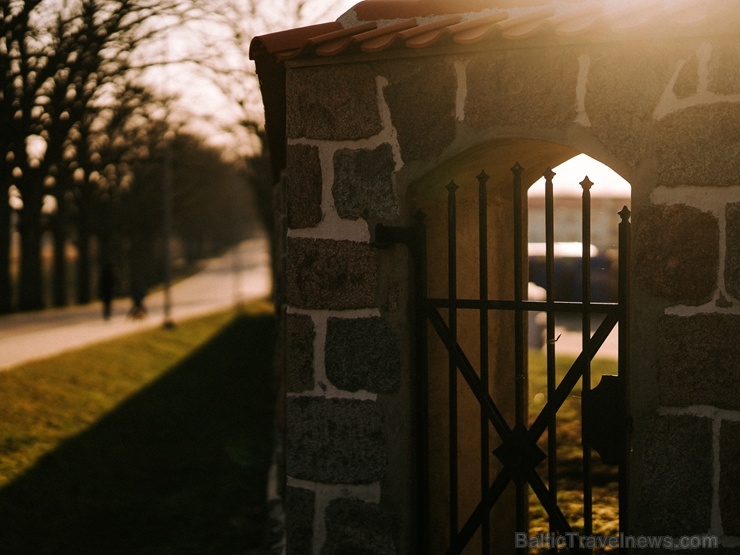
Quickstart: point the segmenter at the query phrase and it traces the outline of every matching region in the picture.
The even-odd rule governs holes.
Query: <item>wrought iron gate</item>
[[[380,225],[376,230],[376,239],[391,242],[404,238],[414,245],[416,266],[417,314],[416,330],[417,356],[416,414],[417,424],[419,553],[496,553],[497,547],[491,545],[489,511],[502,500],[502,492],[512,483],[517,495],[510,510],[516,513],[516,531],[526,532],[531,498],[536,498],[548,515],[550,540],[556,536],[570,538],[565,548],[572,553],[590,552],[575,538],[592,536],[592,449],[597,451],[604,463],[618,465],[620,532],[624,533],[627,520],[627,481],[630,419],[628,397],[629,363],[629,289],[630,213],[626,205],[619,214],[618,302],[591,302],[591,181],[583,180],[582,225],[581,300],[577,302],[556,300],[553,293],[555,281],[553,171],[545,171],[546,255],[546,300],[530,300],[525,292],[527,280],[525,234],[523,228],[522,169],[517,163],[512,169],[513,248],[514,298],[489,298],[489,227],[487,201],[489,176],[482,172],[478,179],[479,298],[458,298],[459,280],[457,246],[458,209],[456,205],[457,185],[452,181],[447,187],[447,296],[435,299],[427,295],[426,231],[423,214],[412,232]],[[430,336],[442,342],[447,350],[449,409],[447,427],[449,434],[448,470],[449,546],[428,545],[430,495],[429,468],[430,453],[429,440],[429,370],[428,347]],[[583,526],[576,530],[558,504],[558,455],[556,414],[579,383],[581,387]],[[464,513],[459,510],[458,495],[459,452],[458,383],[466,385],[479,404],[481,417],[480,458],[480,494],[473,510]],[[513,314],[513,329],[514,417],[507,418],[491,396],[488,362],[489,315],[493,313]],[[546,314],[546,348],[547,388],[546,403],[536,416],[527,408],[527,314],[532,311]],[[555,315],[561,313],[580,314],[582,333],[581,352],[562,379],[556,377],[556,356]],[[591,361],[618,323],[618,376],[603,376],[597,387],[591,385]],[[478,311],[480,351],[472,361],[461,346],[458,328],[458,315],[465,311]],[[498,446],[491,451],[490,428],[496,431]],[[592,334],[591,322],[595,314],[604,318]],[[498,459],[498,472],[491,472],[491,458]],[[546,450],[537,444],[547,432]],[[470,541],[477,533],[480,550]]]

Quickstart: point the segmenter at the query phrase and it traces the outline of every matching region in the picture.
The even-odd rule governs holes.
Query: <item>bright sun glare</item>
[[[587,176],[594,184],[591,190],[591,195],[596,196],[620,198],[629,198],[631,194],[631,187],[628,182],[606,165],[584,154],[579,154],[553,169],[556,175],[553,179],[554,190],[556,195],[567,196],[581,196],[583,190],[579,183]],[[528,193],[530,197],[545,196],[545,179],[541,178],[531,186]]]

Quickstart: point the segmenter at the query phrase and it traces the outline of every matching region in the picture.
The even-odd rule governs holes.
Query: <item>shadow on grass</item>
[[[87,430],[44,457],[24,475],[0,491],[0,552],[6,554],[114,554],[119,555],[216,554],[220,555],[258,553],[264,529],[266,477],[271,458],[275,392],[272,364],[275,324],[272,316],[239,316],[195,353],[112,411]]]

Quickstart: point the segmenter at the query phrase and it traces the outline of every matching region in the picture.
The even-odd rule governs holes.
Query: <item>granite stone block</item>
[[[712,455],[712,423],[710,419],[687,416],[662,416],[639,422],[641,440],[635,446],[635,450],[641,453],[641,468],[633,470],[633,476],[639,476],[639,495],[635,502],[636,534],[681,536],[706,533],[710,529],[713,466]]]
[[[699,64],[697,56],[694,54],[686,62],[681,69],[673,87],[673,93],[680,99],[688,97],[697,93],[699,84],[699,74],[698,72]]]
[[[689,317],[665,316],[661,318],[658,328],[658,375],[661,405],[669,406],[708,405],[740,411],[740,342],[727,339],[740,337],[740,315],[730,314],[702,314]]]
[[[286,185],[286,203],[288,224],[288,228],[307,228],[316,226],[322,219],[321,203],[322,199],[322,175],[318,151],[316,147],[304,145],[289,145],[287,150]]]
[[[385,475],[386,453],[381,414],[376,402],[347,399],[307,397],[288,397],[287,402],[287,427],[285,449],[287,474],[296,478],[331,484],[354,484],[375,482]]]
[[[559,128],[570,124],[576,119],[576,88],[578,77],[578,59],[574,52],[566,49],[556,52],[534,49],[530,50],[498,52],[472,58],[467,67],[467,94],[465,108],[466,122],[476,130],[497,126],[518,126],[534,128]]]
[[[379,258],[378,251],[367,244],[349,241],[339,241],[324,239],[287,238],[286,284],[286,296],[288,304],[297,308],[316,309],[345,309],[374,307],[376,303],[376,292],[378,284]]]
[[[719,500],[723,530],[726,535],[740,537],[740,422],[723,421],[721,425],[720,438],[720,467]]]
[[[740,184],[740,103],[718,102],[714,104],[693,106],[671,114],[658,121],[655,127],[655,153],[658,164],[658,185],[671,186],[727,186]]]
[[[287,314],[286,319],[286,384],[288,392],[300,392],[314,389],[314,343],[315,333],[313,321],[309,315]]]
[[[394,555],[398,553],[396,545],[396,524],[397,520],[390,515],[384,512],[381,506],[355,499],[342,499],[333,500],[328,506],[325,513],[326,521],[326,540],[321,555]]]
[[[725,277],[725,286],[727,293],[737,300],[740,300],[740,248],[737,247],[740,245],[740,203],[732,203],[727,206],[726,211],[726,237],[725,242],[727,246],[726,251],[724,279]]]
[[[445,148],[454,141],[456,132],[455,107],[457,80],[452,64],[443,62],[423,62],[416,61],[403,64],[392,73],[387,75],[390,84],[384,88],[385,99],[390,110],[392,123],[397,133],[398,140],[404,162],[420,160],[433,160],[440,156]]]
[[[349,219],[372,218],[391,220],[397,217],[399,212],[399,201],[393,189],[392,175],[395,167],[391,145],[385,143],[374,149],[341,149],[334,155],[334,167],[335,177],[332,191],[336,209],[340,217]]]
[[[716,290],[719,264],[719,223],[714,215],[683,204],[652,206],[639,213],[637,219],[640,223],[635,235],[634,246],[634,262],[638,283],[652,294],[674,301],[696,305],[708,302]]]
[[[727,43],[725,44],[713,44],[710,58],[708,70],[708,90],[719,95],[736,95],[740,93],[740,43]]]
[[[692,54],[692,50],[677,48],[675,43],[666,44],[658,43],[646,44],[632,45],[606,46],[594,48],[590,58],[585,104],[592,132],[615,156],[632,166],[637,166],[649,150],[650,128],[653,124],[653,114],[664,92],[668,86],[679,59],[686,59]]]
[[[382,130],[382,124],[378,108],[376,80],[375,72],[367,65],[312,68],[305,68],[288,72],[286,85],[287,93],[286,119],[287,137],[292,140],[301,138],[323,140],[357,140],[374,136]]]
[[[287,486],[285,500],[286,524],[286,555],[313,555],[313,525],[315,510],[315,492],[306,489]]]
[[[329,380],[339,389],[350,391],[366,390],[377,393],[387,393],[396,391],[400,385],[401,371],[400,339],[381,317],[354,319],[329,318],[327,324],[326,355],[326,369]]]

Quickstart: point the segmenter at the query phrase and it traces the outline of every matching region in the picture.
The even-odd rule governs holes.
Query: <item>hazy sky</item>
[[[233,142],[234,136],[218,130],[218,123],[244,116],[227,97],[210,80],[208,76],[188,65],[180,65],[152,74],[154,84],[165,87],[181,96],[181,105],[197,119],[212,120],[208,133],[215,142]],[[221,61],[226,66],[231,64],[235,76],[242,72],[253,72],[253,66],[247,55],[249,44],[254,35],[292,28],[296,26],[335,20],[357,3],[357,0],[308,0],[304,20],[298,23],[272,6],[280,4],[283,11],[295,0],[253,0],[260,8],[255,17],[244,16],[244,25],[239,27],[246,37],[242,44],[228,59],[225,55]],[[592,196],[616,196],[628,198],[630,194],[630,185],[610,168],[585,155],[579,155],[554,169],[556,176],[554,181],[558,195],[580,196],[582,191],[580,183],[586,175],[595,184],[591,190]],[[171,35],[167,47],[172,55],[186,55],[201,48],[203,27],[199,22],[193,22],[183,29]],[[244,77],[241,84],[237,76],[234,86],[241,86],[244,94],[253,94],[252,103],[255,115],[261,116],[261,97],[254,81],[250,85]],[[229,39],[233,29],[212,27],[209,37]],[[544,195],[544,178],[530,188],[529,195]],[[246,6],[249,0],[225,0],[240,1]]]
[[[587,176],[594,185],[590,188],[591,196],[608,196],[629,198],[631,194],[631,187],[629,183],[607,166],[584,154],[580,154],[553,169],[556,175],[553,179],[554,193],[561,196],[582,196],[582,189],[580,182]],[[545,188],[545,181],[542,177],[529,188],[529,196],[544,196]]]
[[[226,130],[233,122],[245,119],[258,119],[262,117],[261,95],[254,75],[254,66],[248,56],[250,42],[254,36],[310,24],[336,20],[357,2],[356,0],[306,0],[302,20],[296,21],[294,15],[295,0],[212,0],[213,9],[208,15],[210,21],[191,19],[183,26],[168,33],[165,39],[147,49],[146,55],[158,59],[183,59],[201,56],[211,63],[227,71],[229,77],[218,77],[191,62],[153,68],[147,72],[145,79],[150,86],[178,97],[177,109],[173,117],[185,125],[207,135],[212,141],[226,147],[235,143],[233,133]],[[249,9],[254,3],[254,13]],[[219,10],[219,5],[226,7]]]

